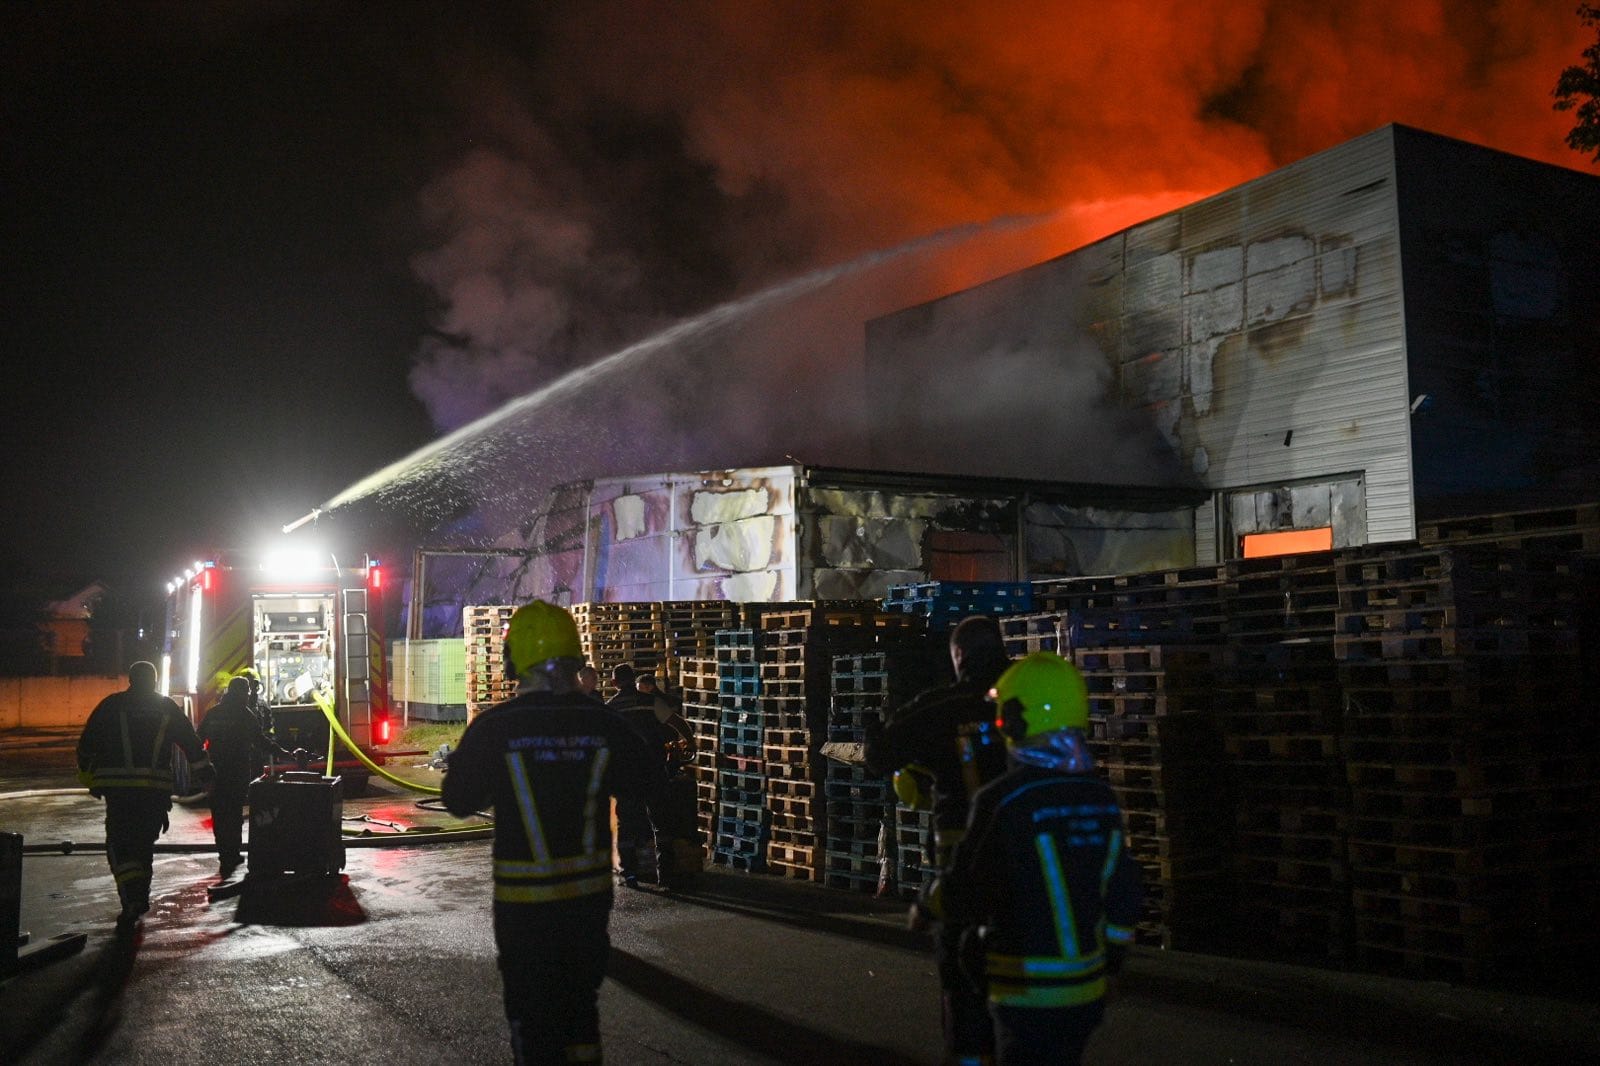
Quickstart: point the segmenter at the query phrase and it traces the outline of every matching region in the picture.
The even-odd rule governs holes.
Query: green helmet
[[[545,662],[557,659],[583,659],[583,654],[577,626],[571,615],[562,607],[540,600],[534,600],[516,610],[509,619],[505,639],[505,650],[512,677],[518,677]]]
[[[1088,695],[1084,679],[1075,666],[1054,652],[1040,651],[1029,655],[1010,666],[997,680],[991,694],[998,708],[997,723],[1009,742],[1015,743],[1041,734],[1063,729],[1085,729],[1088,723]]]

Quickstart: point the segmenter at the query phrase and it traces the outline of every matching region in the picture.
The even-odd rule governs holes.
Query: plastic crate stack
[[[1523,966],[1552,951],[1577,951],[1595,940],[1597,724],[1580,663],[1577,621],[1591,606],[1580,601],[1570,551],[1546,550],[1519,539],[1510,547],[1492,544],[1346,555],[1338,564],[1340,605],[1336,646],[1345,701],[1345,755],[1354,811],[1349,844],[1357,958],[1366,965],[1421,975],[1471,980]]]
[[[1252,951],[1318,962],[1348,959],[1353,937],[1346,852],[1350,817],[1350,798],[1340,746],[1341,703],[1331,637],[1275,643],[1247,643],[1230,647],[1228,669],[1218,688],[1218,714],[1234,775],[1236,806],[1235,869],[1237,879],[1236,926],[1240,945]]]
[[[612,671],[618,664],[629,663],[641,672],[660,672],[666,666],[666,656],[662,604],[658,602],[618,602],[614,603],[585,603],[574,605],[570,610],[577,623],[584,655],[599,673],[601,697],[608,698],[616,694],[611,677]]]
[[[463,628],[465,647],[466,703],[469,722],[481,711],[514,695],[515,682],[506,678],[503,659],[504,629],[515,608],[508,605],[469,605],[463,608]]]
[[[930,631],[944,631],[954,627],[961,619],[973,615],[998,616],[1029,613],[1033,604],[1033,584],[1027,583],[934,581],[909,585],[892,586],[887,590],[883,603],[883,610],[914,615],[924,619]]]
[[[873,893],[893,885],[894,797],[889,779],[869,773],[864,766],[828,760],[824,785],[827,815],[827,830],[823,880],[828,886]],[[836,655],[832,658],[832,693],[827,738],[830,743],[864,745],[869,726],[879,724],[887,710],[904,704],[932,682],[932,671],[926,668],[926,655],[921,651],[880,650],[871,652]]]
[[[1235,857],[1239,943],[1253,950],[1319,962],[1347,960],[1352,942],[1347,851],[1350,804],[1340,743],[1340,707],[1332,637],[1338,600],[1333,552],[1228,561],[1224,599],[1230,646],[1228,673],[1219,689],[1218,709],[1237,786]]]
[[[938,873],[933,836],[934,827],[932,811],[917,810],[896,802],[894,809],[894,889],[903,900],[914,900],[924,886],[930,884]]]
[[[705,840],[714,843],[717,829],[717,774],[720,737],[720,717],[718,664],[714,657],[691,657],[680,660],[680,680],[682,696],[682,713],[693,738],[694,750],[689,769],[695,782],[697,818]]]
[[[752,629],[719,630],[713,637],[718,689],[718,724],[715,833],[711,836],[713,863],[748,872],[764,870],[772,819],[766,805],[766,774],[762,753],[763,719],[760,703],[761,680],[759,675],[757,632]]]
[[[1110,784],[1124,813],[1129,853],[1144,870],[1146,913],[1136,928],[1142,941],[1180,948],[1215,946],[1230,912],[1229,832],[1233,819],[1220,731],[1212,710],[1222,649],[1187,645],[1154,645],[1141,647],[1079,648],[1074,657],[1089,689],[1091,742],[1099,772]]]
[[[730,601],[666,601],[661,604],[663,644],[666,656],[667,684],[688,687],[683,678],[687,659],[713,659],[715,632],[737,628],[738,606]]]

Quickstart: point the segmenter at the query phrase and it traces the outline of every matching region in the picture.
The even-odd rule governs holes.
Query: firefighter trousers
[[[1027,1008],[990,1005],[996,1036],[996,1063],[1000,1066],[1073,1066],[1081,1062],[1086,1045],[1103,1018],[1104,1010],[1103,1001],[1081,1006],[1064,1008]]]
[[[618,872],[625,877],[636,877],[646,881],[657,880],[657,870],[654,862],[641,862],[641,855],[648,844],[654,851],[654,829],[651,808],[644,799],[620,796],[616,799]]]
[[[148,908],[155,842],[166,828],[170,799],[164,790],[144,788],[105,789],[106,816],[105,821],[108,861],[124,913],[141,913]]]
[[[941,922],[934,929],[937,968],[940,981],[943,1028],[947,1053],[952,1060],[960,1061],[994,1054],[995,1038],[985,995],[975,989],[961,966],[961,936],[963,927]]]
[[[213,832],[220,864],[227,867],[237,867],[242,859],[244,808],[248,790],[248,779],[232,780],[219,776],[210,801],[212,813]]]
[[[601,1062],[598,997],[610,950],[608,923],[612,899],[609,891],[568,901],[537,904],[494,903],[495,936],[514,1060],[519,1065]]]

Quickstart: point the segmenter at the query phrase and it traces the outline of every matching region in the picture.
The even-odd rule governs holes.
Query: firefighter
[[[627,887],[638,888],[641,880],[657,882],[660,878],[659,857],[653,868],[639,859],[647,844],[653,845],[655,830],[654,813],[645,799],[619,796],[616,802],[618,881]],[[654,697],[639,690],[637,670],[630,663],[622,663],[613,668],[612,679],[617,691],[606,703],[606,707],[620,716],[634,729],[653,756],[658,758],[658,769],[664,770],[672,737],[662,726],[654,712]]]
[[[220,876],[226,881],[242,862],[243,811],[250,782],[261,770],[263,756],[271,752],[287,759],[295,757],[267,736],[250,704],[252,681],[241,674],[231,679],[221,700],[213,706],[202,721],[198,734],[205,745],[215,772],[215,781],[211,796],[214,838],[217,846]]]
[[[249,682],[249,688],[247,704],[251,712],[259,723],[261,732],[270,738],[275,736],[274,727],[274,716],[270,705],[263,694],[264,687],[259,675],[254,668],[247,667],[239,674]]]
[[[578,675],[578,687],[583,694],[599,699],[596,695],[599,682],[598,670],[591,664],[586,662],[580,668]]]
[[[507,672],[517,680],[516,696],[480,714],[467,729],[450,759],[443,787],[444,806],[460,817],[492,805],[497,813],[494,846],[494,929],[513,1052],[517,1063],[601,1061],[597,993],[604,976],[609,949],[608,920],[613,898],[608,796],[642,798],[655,787],[655,765],[637,734],[619,717],[600,708],[578,689],[577,674],[583,662],[576,623],[564,609],[536,599],[515,611],[504,638]]]
[[[1122,815],[1110,787],[1094,775],[1085,733],[1089,704],[1083,678],[1071,663],[1048,651],[1034,653],[1014,664],[996,681],[997,724],[1007,743],[1011,769],[974,795],[966,834],[936,895],[947,919],[968,929],[962,957],[987,999],[996,1034],[997,1060],[1002,1065],[1079,1063],[1086,1042],[1102,1019],[1107,978],[1121,967],[1141,904],[1141,873],[1127,852]]]
[[[98,798],[105,800],[108,862],[117,887],[121,908],[117,923],[119,933],[131,932],[149,907],[155,841],[167,827],[174,782],[172,749],[175,744],[189,758],[191,768],[203,777],[211,771],[209,761],[192,725],[175,702],[157,692],[157,669],[151,662],[139,661],[128,667],[128,689],[107,696],[91,712],[77,746],[78,779]]]
[[[1008,664],[999,623],[991,617],[975,616],[962,620],[949,635],[949,655],[956,674],[955,683],[927,690],[898,710],[891,710],[881,728],[868,730],[864,754],[870,771],[894,775],[895,792],[906,805],[933,810],[935,829],[935,862],[939,869],[945,869],[965,828],[969,797],[959,756],[959,740],[963,726],[993,720],[994,709],[986,695]],[[945,920],[933,931],[941,989],[943,1025],[948,1057],[956,1063],[978,1062],[992,1051],[992,1031],[982,998],[976,994],[960,969],[959,946],[962,928]],[[913,926],[922,927],[929,916],[921,903],[913,904]]]
[[[688,769],[693,760],[695,741],[692,731],[681,713],[681,699],[659,688],[654,674],[640,673],[635,681],[642,705],[648,707],[652,717],[645,719],[642,708],[630,712],[648,743],[660,748],[663,754],[666,782],[659,802],[650,805],[647,814],[653,828],[658,880],[668,889],[685,887],[704,869],[703,837],[698,824],[698,802],[695,783]]]

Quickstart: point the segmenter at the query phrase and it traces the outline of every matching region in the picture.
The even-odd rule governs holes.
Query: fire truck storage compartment
[[[248,862],[250,876],[271,876],[284,873],[337,875],[345,865],[345,850],[342,834],[342,778],[326,778],[314,772],[290,771],[275,777],[261,777],[251,783],[248,794],[250,812]]]
[[[333,632],[334,598],[330,595],[257,595],[254,604],[254,660],[261,675],[266,696],[272,708],[314,707],[310,694],[319,690],[330,697],[334,694]]]

